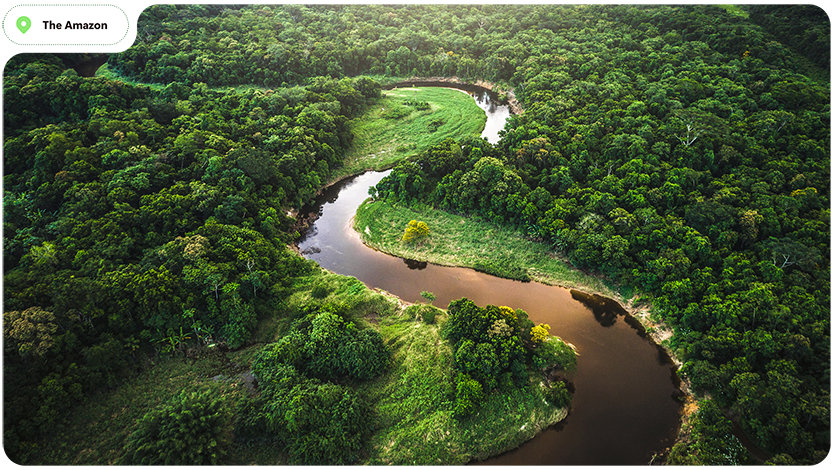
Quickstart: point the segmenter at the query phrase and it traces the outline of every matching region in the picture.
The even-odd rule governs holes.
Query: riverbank
[[[379,251],[403,258],[449,266],[467,267],[510,279],[527,280],[574,289],[611,298],[621,304],[629,315],[639,321],[653,341],[664,349],[676,366],[681,365],[668,343],[673,331],[666,325],[653,319],[650,308],[636,297],[597,277],[578,270],[544,244],[528,240],[515,230],[490,223],[452,214],[423,205],[404,205],[382,200],[368,200],[359,207],[352,225],[365,244]],[[404,243],[401,238],[405,227],[409,220],[422,220],[429,225],[430,235],[419,243]],[[683,392],[689,393],[688,384],[682,383]]]
[[[428,465],[433,464],[458,465],[485,459],[513,449],[566,417],[569,410],[555,407],[547,401],[539,372],[531,372],[526,386],[503,386],[484,397],[479,410],[471,416],[460,420],[453,417],[455,372],[453,350],[440,332],[447,318],[444,311],[439,309],[433,323],[424,322],[412,304],[384,291],[371,290],[355,278],[332,273],[323,269],[294,282],[294,293],[286,300],[287,312],[330,303],[342,306],[356,322],[377,330],[392,350],[392,364],[388,371],[375,380],[357,385],[357,393],[366,398],[377,419],[377,425],[366,445],[366,457],[358,463],[376,465]]]
[[[524,111],[517,99],[512,89],[505,88],[495,83],[482,80],[466,81],[454,76],[452,77],[413,77],[383,84],[383,89],[388,89],[400,87],[422,86],[447,86],[459,88],[468,91],[476,92],[481,91],[487,91],[495,95],[495,98],[502,104],[507,104],[513,114],[522,114]]]
[[[462,464],[487,458],[511,450],[567,416],[567,409],[555,407],[548,403],[537,372],[531,372],[527,386],[499,388],[483,399],[480,411],[465,419],[453,419],[455,369],[452,347],[439,334],[446,317],[440,310],[433,323],[427,323],[413,313],[414,307],[390,294],[369,289],[355,278],[314,269],[313,273],[294,279],[289,295],[271,317],[262,319],[252,344],[237,351],[200,350],[188,356],[159,356],[156,363],[113,389],[103,391],[70,412],[64,425],[45,441],[44,464],[107,465],[118,461],[123,452],[124,441],[144,414],[183,390],[204,387],[215,389],[225,400],[235,420],[242,419],[246,401],[257,395],[249,373],[252,359],[264,345],[276,341],[286,333],[292,320],[312,308],[328,304],[339,305],[355,323],[377,330],[391,350],[393,359],[387,371],[375,380],[356,384],[356,393],[365,398],[375,418],[374,428],[366,441],[362,459],[356,464]],[[287,465],[286,456],[279,451],[281,445],[265,435],[262,439],[233,440],[221,464],[227,465]]]
[[[468,267],[501,277],[525,281],[530,280],[545,284],[577,289],[623,300],[623,295],[598,278],[578,271],[558,256],[544,244],[530,241],[516,231],[509,228],[452,214],[423,205],[412,206],[381,200],[369,201],[362,204],[357,211],[353,225],[365,244],[377,250],[403,258],[429,262],[441,265]],[[423,220],[429,225],[430,234],[424,241],[411,244],[402,242],[401,238],[406,224],[412,219]]]
[[[628,315],[639,323],[645,333],[679,369],[682,363],[675,355],[668,342],[672,335],[671,328],[653,318],[650,307],[635,296],[629,296],[597,277],[581,272],[559,257],[546,245],[528,240],[510,228],[452,214],[423,205],[407,205],[368,199],[358,208],[352,224],[362,241],[371,248],[398,257],[441,265],[467,267],[510,279],[526,278],[539,283],[564,287],[612,298],[620,304]],[[410,220],[422,220],[428,224],[431,233],[423,241],[415,243],[402,242],[403,229]],[[698,408],[687,381],[681,378],[680,387],[683,401],[682,422],[687,423]]]
[[[471,136],[478,136],[483,129],[487,118],[484,111],[480,109],[471,96],[452,89],[436,87],[410,87],[384,90],[382,98],[349,124],[354,138],[344,158],[342,166],[335,170],[333,179],[337,181],[347,176],[371,169],[376,170],[385,169],[410,156],[417,154],[447,138],[458,140]]]

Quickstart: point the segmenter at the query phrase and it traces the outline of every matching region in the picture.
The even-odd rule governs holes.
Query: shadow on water
[[[618,316],[623,316],[627,318],[627,323],[629,318],[626,311],[620,304],[613,300],[596,294],[590,294],[571,289],[570,293],[572,298],[578,301],[590,309],[598,323],[604,327],[609,327],[615,324]]]
[[[414,260],[412,259],[403,259],[404,263],[407,265],[409,269],[414,270],[422,270],[427,268],[428,264],[427,262]]]
[[[640,337],[648,339],[650,336],[643,325],[638,319],[631,315],[615,300],[598,295],[586,293],[572,289],[570,292],[572,298],[578,301],[587,307],[593,314],[596,321],[603,327],[612,327],[616,322],[618,317],[622,316],[625,323],[633,329]],[[675,364],[668,352],[661,345],[653,343],[657,350],[657,363],[662,366]],[[680,387],[680,380],[673,368],[672,374],[676,387]],[[681,399],[684,395],[681,391],[680,395],[675,395],[676,399]]]

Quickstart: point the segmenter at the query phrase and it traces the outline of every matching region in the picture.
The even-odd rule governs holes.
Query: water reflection
[[[481,90],[479,91],[468,91],[480,108],[485,111],[487,118],[484,129],[482,133],[482,137],[492,144],[497,144],[500,139],[500,134],[503,130],[507,120],[511,114],[509,106],[498,103],[496,97],[488,91]]]
[[[424,261],[419,261],[411,259],[403,259],[404,263],[407,265],[409,269],[414,270],[421,270],[425,269],[428,265],[428,263]]]
[[[580,302],[591,310],[596,321],[603,327],[609,327],[615,324],[618,316],[625,316],[627,312],[620,304],[613,300],[594,294],[590,294],[575,290],[570,290],[571,297]],[[637,321],[630,317],[626,317],[628,325],[635,326],[630,320]]]

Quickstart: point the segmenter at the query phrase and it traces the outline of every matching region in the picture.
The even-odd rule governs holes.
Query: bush
[[[364,436],[370,428],[368,419],[370,411],[365,403],[353,392],[348,388],[333,384],[298,386],[292,390],[288,401],[291,405],[284,414],[289,439],[288,452],[289,462],[295,464],[331,464],[342,465],[352,463],[358,459]]]
[[[347,377],[362,380],[377,377],[388,364],[388,352],[378,332],[368,329],[360,330],[352,323],[345,323],[344,319],[333,313],[323,312],[316,315],[312,321],[312,327],[306,339],[304,354],[303,369],[309,374],[326,380],[330,380]]]
[[[428,131],[431,132],[436,132],[445,122],[444,120],[439,118],[434,118],[436,119],[431,120],[428,125]]]
[[[575,368],[576,364],[576,356],[572,348],[565,342],[555,337],[551,337],[537,346],[533,355],[533,362],[536,367],[543,370],[550,368],[554,368],[562,370],[571,370]]]
[[[122,464],[159,465],[194,465],[217,464],[231,438],[230,417],[221,398],[216,396],[210,389],[200,391],[183,391],[168,402],[149,412],[138,422],[136,430],[127,438]]]
[[[424,238],[429,234],[430,230],[427,224],[423,221],[411,220],[407,225],[402,240],[409,243],[414,242],[420,240]]]
[[[407,108],[400,105],[394,105],[386,109],[382,113],[382,117],[387,119],[398,120],[407,116],[412,112]]]
[[[314,298],[318,299],[322,299],[328,296],[330,292],[330,288],[329,290],[328,287],[321,284],[317,284],[312,288],[311,295]]]
[[[354,392],[345,386],[328,383],[323,384],[317,379],[366,379],[378,376],[388,363],[389,353],[380,336],[375,330],[358,328],[330,310],[309,315],[294,324],[292,330],[277,343],[266,347],[254,358],[252,369],[258,380],[261,395],[242,407],[240,433],[248,437],[269,436],[286,445],[289,462],[303,464],[348,464],[356,461],[371,423],[369,406]]]
[[[558,381],[548,390],[548,397],[554,406],[561,408],[567,407],[571,401],[571,393],[564,381]]]
[[[478,381],[463,373],[458,373],[456,380],[456,386],[455,405],[453,411],[455,416],[459,418],[467,416],[473,412],[479,407],[479,403],[484,395],[482,386]]]
[[[434,324],[435,322],[436,316],[439,310],[436,308],[430,306],[426,306],[421,309],[421,317],[423,321],[428,324]]]

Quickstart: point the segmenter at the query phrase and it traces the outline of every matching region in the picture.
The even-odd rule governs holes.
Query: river
[[[660,348],[625,321],[625,312],[615,301],[595,299],[568,289],[533,282],[525,283],[499,278],[465,268],[447,267],[401,259],[367,248],[351,225],[356,209],[368,195],[368,189],[390,172],[365,172],[328,188],[317,201],[318,218],[310,227],[298,245],[303,255],[333,272],[354,276],[372,288],[380,288],[411,302],[421,301],[420,291],[430,291],[436,295],[435,305],[444,306],[452,300],[467,296],[479,305],[493,304],[525,309],[532,321],[550,324],[552,333],[573,344],[578,352],[577,370],[569,377],[575,388],[570,414],[565,420],[514,450],[487,460],[486,464],[511,465],[534,464],[566,465],[589,464],[648,464],[654,455],[673,444],[680,423],[681,404],[675,399],[680,393],[674,366]],[[507,107],[495,104],[486,92],[472,94],[489,119],[482,135],[494,143],[509,114]]]

